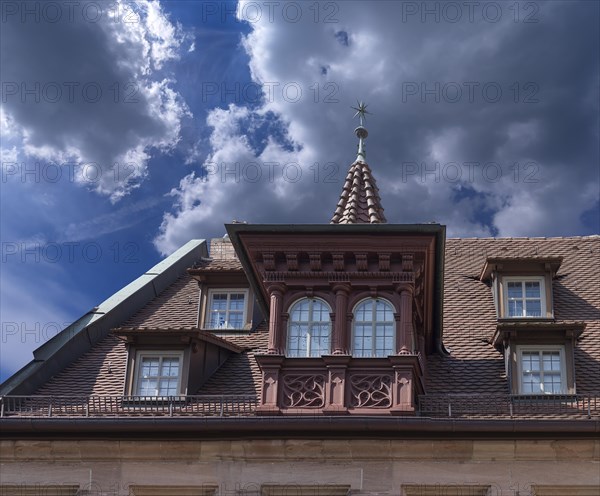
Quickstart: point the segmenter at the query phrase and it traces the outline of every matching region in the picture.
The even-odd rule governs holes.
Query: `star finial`
[[[357,100],[358,107],[350,107],[355,110],[357,111],[353,117],[359,116],[360,127],[361,126],[363,126],[363,120],[367,121],[366,120],[366,114],[367,114],[371,115],[372,114],[365,109],[367,109],[367,105],[363,102]]]

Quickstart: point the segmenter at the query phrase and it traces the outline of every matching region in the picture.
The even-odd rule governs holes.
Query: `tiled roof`
[[[246,349],[246,352],[236,355],[232,355],[225,363],[201,388],[197,394],[259,394],[261,385],[261,373],[255,358],[255,353],[265,351],[268,344],[268,324],[264,322],[252,333],[242,333],[234,335],[220,335],[220,337]]]
[[[583,394],[597,393],[600,389],[600,265],[600,237],[591,237],[549,238],[498,238],[448,239],[446,243],[443,330],[444,345],[450,352],[449,356],[430,355],[427,361],[427,393],[508,393],[508,384],[505,376],[503,355],[488,343],[496,327],[496,316],[491,289],[478,279],[487,257],[540,257],[563,256],[564,260],[553,282],[555,318],[563,322],[584,321],[587,325],[575,350],[577,392]]]
[[[505,394],[509,392],[505,372],[503,354],[490,344],[497,324],[492,293],[488,284],[478,279],[487,257],[563,256],[564,260],[553,282],[555,316],[558,322],[583,322],[586,326],[575,349],[577,392],[581,394],[598,394],[600,386],[600,237],[571,237],[573,238],[448,239],[446,243],[443,329],[443,343],[450,353],[446,356],[436,354],[427,357],[426,386],[428,394],[462,393],[467,394]],[[126,347],[115,335],[102,339],[91,351],[78,359],[38,390],[37,394],[58,395],[78,394],[85,395],[123,395],[126,363]],[[213,332],[217,336],[245,350],[240,353],[233,353],[228,359],[199,390],[197,394],[258,394],[260,387],[260,374],[254,355],[267,347],[267,324],[263,322],[255,332]],[[165,329],[172,328],[196,328],[198,288],[194,280],[185,274],[122,326]]]
[[[351,166],[347,175],[337,207],[331,220],[331,224],[376,223],[385,223],[386,219],[383,212],[384,212],[375,179],[372,174],[368,164],[361,161],[356,161]]]
[[[127,359],[127,350],[124,342],[112,334],[97,343],[93,348],[51,379],[35,393],[39,395],[58,396],[81,395],[124,395],[124,389]]]
[[[168,328],[172,327],[181,328],[197,328],[199,311],[198,307],[199,297],[198,283],[190,276],[184,273],[179,279],[160,294],[133,316],[121,325],[122,327],[141,328]]]

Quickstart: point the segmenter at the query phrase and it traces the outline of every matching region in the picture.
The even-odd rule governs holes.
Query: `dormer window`
[[[208,309],[206,313],[206,328],[211,329],[243,329],[246,323],[246,309],[247,305],[248,291],[243,289],[227,290],[215,289],[209,291],[209,298]]]
[[[562,262],[562,257],[544,257],[535,256],[531,257],[498,258],[492,257],[487,259],[480,276],[480,280],[491,284],[498,319],[550,320],[554,318],[553,298],[552,291],[553,281]]]
[[[519,393],[524,394],[564,394],[566,391],[566,369],[564,353],[564,346],[543,347],[537,346],[518,346],[519,368],[519,374],[520,382]]]
[[[503,277],[504,297],[506,307],[505,312],[505,316],[509,318],[541,318],[546,316],[544,277],[538,277],[526,278],[520,277]]]
[[[144,351],[139,351],[136,361],[135,382],[135,389],[134,394],[138,396],[173,396],[181,394],[181,374],[183,362],[183,351],[176,352]]]

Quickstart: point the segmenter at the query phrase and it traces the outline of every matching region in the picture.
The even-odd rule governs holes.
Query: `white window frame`
[[[546,318],[547,314],[547,308],[545,282],[545,277],[541,276],[506,276],[502,278],[503,306],[504,313],[503,317],[513,319],[535,319]],[[522,301],[524,302],[523,309],[526,314],[526,305],[527,299],[525,295],[524,283],[529,282],[540,282],[540,316],[529,316],[525,315],[517,316],[510,316],[509,308],[508,287],[508,282],[521,282],[523,287],[523,296]],[[530,300],[534,300],[531,297]]]
[[[159,368],[159,372],[162,366],[162,360],[167,357],[177,357],[179,360],[179,371],[176,396],[180,396],[182,389],[182,381],[184,362],[184,354],[183,350],[138,350],[136,353],[136,360],[135,364],[132,388],[133,396],[156,397],[163,397],[158,392],[160,389],[160,379],[168,376],[158,376],[156,395],[143,395],[140,393],[139,382],[140,377],[142,360],[147,357],[160,357]]]
[[[332,330],[333,329],[330,315],[332,311],[330,305],[324,300],[320,298],[311,298],[305,297],[297,300],[292,303],[289,308],[289,319],[287,328],[286,351],[286,356],[294,358],[311,358],[311,346],[312,338],[311,329],[314,324],[321,325],[325,322],[311,320],[313,313],[313,305],[314,301],[317,301],[324,305],[328,310],[329,318],[328,322],[329,330],[329,337],[327,354],[331,352]],[[298,354],[291,354],[291,348],[290,344],[291,334],[290,330],[295,323],[292,319],[292,315],[294,307],[305,301],[309,301],[309,321],[302,323],[307,325],[307,334],[306,339],[307,343],[306,348],[306,354],[302,355]]]
[[[356,355],[356,325],[358,321],[356,317],[357,309],[363,304],[370,301],[373,302],[381,301],[388,305],[391,308],[393,317],[391,321],[385,321],[379,322],[376,318],[376,304],[372,308],[372,316],[371,321],[359,321],[362,323],[371,323],[372,338],[371,345],[371,353],[368,355],[360,355],[363,357],[378,358],[376,351],[377,324],[380,323],[391,324],[393,329],[393,342],[392,349],[389,355],[394,355],[396,346],[396,321],[394,316],[396,310],[392,302],[384,298],[377,297],[375,298],[366,298],[358,302],[353,308],[352,337],[352,354]]]
[[[517,366],[519,395],[533,395],[538,394],[547,395],[568,394],[567,381],[567,372],[565,354],[565,345],[554,345],[550,346],[546,345],[517,345]],[[523,382],[524,376],[524,372],[522,362],[522,356],[523,352],[537,352],[541,355],[545,352],[556,352],[559,351],[560,361],[560,365],[561,391],[557,393],[553,392],[547,392],[543,391],[539,393],[524,392],[524,386]],[[543,360],[540,355],[540,379],[543,388],[543,377],[544,373],[543,368]]]
[[[249,290],[241,288],[212,288],[208,290],[205,317],[205,329],[232,330],[243,330],[246,326],[248,322],[247,319],[247,311],[249,296]],[[242,321],[242,326],[239,328],[225,326],[219,327],[214,327],[211,325],[212,315],[212,302],[215,294],[227,294],[228,296],[227,301],[226,316],[229,317],[229,303],[231,294],[240,294],[240,293],[244,294],[244,299]]]

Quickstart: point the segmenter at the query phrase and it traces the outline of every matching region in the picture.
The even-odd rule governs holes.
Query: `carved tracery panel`
[[[387,374],[353,374],[350,379],[350,403],[353,408],[390,408],[392,405],[392,387],[393,379],[391,375]]]
[[[321,374],[308,374],[298,375],[286,374],[283,378],[283,395],[282,402],[284,407],[289,408],[320,408],[324,406],[325,402],[325,376]]]

